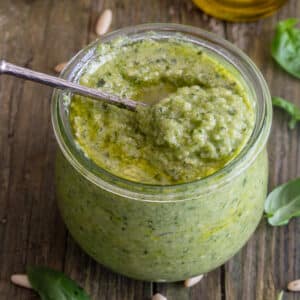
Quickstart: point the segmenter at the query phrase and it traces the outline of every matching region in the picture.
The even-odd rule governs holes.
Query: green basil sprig
[[[272,100],[273,106],[278,107],[286,111],[291,117],[290,121],[289,122],[289,127],[290,129],[294,129],[298,121],[300,121],[300,110],[297,106],[290,102],[280,97],[272,97]]]
[[[273,226],[279,226],[288,224],[291,218],[294,217],[300,216],[300,178],[293,180],[288,182],[274,189],[268,196],[265,203],[265,212],[267,215],[269,224]]]
[[[27,269],[27,273],[30,282],[34,290],[38,293],[42,300],[91,300],[82,288],[77,285],[74,281],[67,277],[64,273],[43,267],[31,267]]]
[[[293,76],[300,78],[300,30],[294,26],[300,21],[294,18],[290,18],[285,20],[278,23],[273,41],[272,40],[271,52],[272,56],[280,66]]]

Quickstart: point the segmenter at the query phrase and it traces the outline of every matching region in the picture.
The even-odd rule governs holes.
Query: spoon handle
[[[13,75],[13,76],[29,80],[60,89],[70,91],[77,94],[99,100],[131,110],[135,110],[137,105],[146,105],[145,103],[137,102],[130,99],[124,98],[95,89],[83,86],[76,83],[70,82],[61,78],[49,75],[44,73],[38,72],[25,68],[9,63],[3,60],[0,60],[0,75],[3,74]]]

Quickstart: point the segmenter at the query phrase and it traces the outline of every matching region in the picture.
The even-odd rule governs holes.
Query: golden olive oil
[[[208,14],[218,18],[230,21],[253,21],[267,16],[272,14],[284,4],[288,0],[193,0],[195,4]]]

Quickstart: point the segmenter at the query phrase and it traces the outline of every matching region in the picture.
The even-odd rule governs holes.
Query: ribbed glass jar
[[[238,156],[224,168],[206,178],[189,183],[166,186],[147,185],[125,180],[102,169],[87,158],[77,146],[70,127],[68,113],[68,98],[58,91],[54,92],[52,99],[52,120],[55,133],[60,149],[57,157],[56,174],[56,184],[58,204],[63,218],[71,234],[81,247],[96,260],[105,266],[117,272],[133,278],[151,281],[176,281],[207,272],[222,264],[236,253],[247,241],[255,229],[261,217],[267,189],[268,167],[266,144],[271,125],[272,111],[270,96],[266,83],[259,71],[247,56],[230,43],[208,32],[193,27],[171,24],[148,24],[118,30],[107,35],[84,49],[73,58],[62,73],[62,77],[72,81],[77,81],[84,67],[95,55],[98,43],[106,43],[119,36],[126,36],[135,41],[147,38],[164,39],[175,37],[199,45],[220,60],[239,77],[255,110],[256,116],[255,128],[247,144]]]

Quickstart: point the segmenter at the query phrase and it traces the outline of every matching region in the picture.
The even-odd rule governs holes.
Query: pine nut
[[[158,293],[156,293],[152,298],[152,300],[167,300],[167,298],[162,295]]]
[[[184,282],[184,286],[188,288],[191,287],[195,285],[199,282],[200,282],[204,275],[201,274],[201,275],[187,279]]]
[[[287,287],[289,291],[295,291],[293,292],[300,291],[300,279],[292,281],[288,284],[288,286]]]
[[[96,34],[100,36],[103,35],[108,32],[110,26],[112,22],[112,12],[110,9],[106,9],[99,17],[96,24],[95,30]]]
[[[59,73],[63,70],[67,63],[65,62],[61,62],[63,63],[60,63],[54,67],[54,71],[57,73]]]
[[[15,274],[11,276],[11,282],[14,283],[14,284],[22,287],[31,289],[32,287],[30,283],[27,275],[25,274]]]

